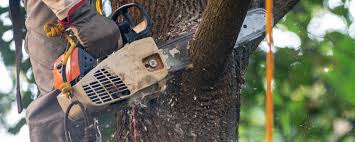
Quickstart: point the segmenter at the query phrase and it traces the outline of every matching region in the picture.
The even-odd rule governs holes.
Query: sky
[[[309,33],[309,36],[317,40],[322,40],[322,38],[327,32],[331,32],[336,31],[341,33],[348,34],[353,38],[355,38],[355,22],[351,23],[347,23],[344,17],[340,17],[332,13],[326,9],[322,9],[314,13],[310,23],[307,28]],[[291,48],[295,50],[299,50],[301,45],[301,41],[297,34],[288,31],[285,27],[278,26],[274,28],[273,37],[274,35],[274,45],[279,48]],[[29,138],[28,125],[24,126],[17,135],[8,134],[5,129],[0,126],[0,135],[1,141],[8,142],[28,142]],[[3,75],[0,81],[0,92],[9,93],[13,88],[12,81],[9,71],[5,67],[1,59],[1,54],[0,56],[0,74]],[[355,0],[347,1],[345,3],[340,0],[329,0],[327,4],[330,9],[340,6],[348,7],[351,16],[355,19]],[[14,102],[12,109],[7,115],[6,119],[10,125],[14,125],[19,120],[25,116],[25,112],[23,112],[19,115],[16,111],[16,107]],[[5,40],[12,40],[12,31],[7,31],[1,35],[1,38]],[[0,20],[6,24],[11,24],[8,18],[8,14],[0,14]],[[267,51],[267,47],[266,42],[263,41],[259,46],[262,51]],[[0,7],[8,7],[8,0],[0,0]],[[108,13],[112,13],[107,2],[105,6]],[[25,83],[21,83],[26,87],[32,87],[35,91],[35,87]],[[25,58],[29,56],[24,52]],[[14,49],[13,44],[12,45],[11,49]]]

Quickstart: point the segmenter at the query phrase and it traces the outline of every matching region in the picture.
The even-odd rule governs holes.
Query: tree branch
[[[204,86],[209,85],[218,79],[224,68],[227,56],[231,54],[236,40],[245,16],[250,4],[251,0],[209,0],[207,6],[202,19],[203,19],[196,34],[194,39],[191,44],[190,53],[191,60],[193,64],[192,74],[191,77],[193,77],[193,82]]]

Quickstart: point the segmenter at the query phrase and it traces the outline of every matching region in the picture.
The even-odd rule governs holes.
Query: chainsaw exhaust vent
[[[92,102],[98,104],[102,104],[118,99],[122,96],[130,95],[130,92],[128,88],[123,82],[120,77],[119,77],[107,69],[103,68],[101,69],[96,71],[93,76],[96,77],[94,81],[87,84],[83,85],[83,88],[85,92]]]

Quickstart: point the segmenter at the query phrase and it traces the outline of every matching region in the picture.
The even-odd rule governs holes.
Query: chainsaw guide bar
[[[248,11],[238,36],[235,46],[235,48],[237,48],[261,36],[264,34],[266,25],[265,20],[265,10],[262,8],[257,8]]]
[[[189,46],[188,45],[194,35],[193,33],[188,33],[177,38],[169,41],[159,47],[162,53],[166,60],[166,62],[168,66],[169,72],[172,72],[180,70],[192,66],[189,61],[188,50]],[[235,45],[234,48],[236,48],[240,47],[253,40],[261,36],[265,31],[265,10],[262,8],[257,8],[248,11],[240,31]]]

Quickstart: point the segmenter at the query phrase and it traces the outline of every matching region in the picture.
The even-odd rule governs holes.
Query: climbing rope
[[[267,40],[268,48],[266,59],[266,105],[265,103],[266,111],[266,121],[265,134],[266,136],[265,141],[268,142],[273,142],[273,105],[272,90],[273,70],[274,63],[273,62],[273,55],[272,51],[273,41],[272,35],[273,19],[273,0],[266,0],[265,6],[266,12],[266,36]]]

